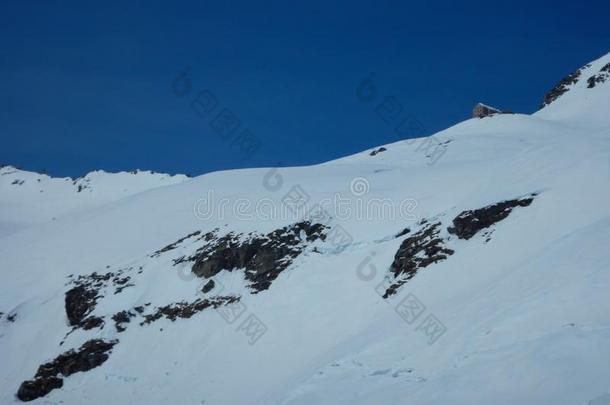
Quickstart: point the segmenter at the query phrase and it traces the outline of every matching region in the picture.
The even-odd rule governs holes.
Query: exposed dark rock
[[[600,83],[604,83],[606,80],[610,78],[610,63],[608,63],[601,68],[598,74],[592,76],[587,79],[588,86],[586,87],[591,88],[592,88],[596,86],[596,84]]]
[[[11,313],[13,314],[8,314],[6,318],[7,320],[8,321],[14,323],[17,317],[17,313]]]
[[[34,400],[35,399],[43,397],[54,389],[61,388],[63,385],[63,380],[60,378],[52,376],[53,377],[39,378],[23,382],[20,386],[17,395],[18,399],[25,402]]]
[[[82,372],[87,371],[100,365],[106,361],[109,357],[108,353],[118,341],[105,341],[98,339],[94,339],[86,342],[76,351],[72,350],[66,352],[58,356],[51,362],[41,365],[38,370],[35,377],[49,377],[61,374],[66,377],[77,372]]]
[[[303,221],[271,232],[266,235],[251,234],[247,235],[229,233],[221,238],[214,235],[204,237],[208,242],[191,257],[176,259],[175,263],[190,261],[195,262],[192,268],[193,273],[200,277],[210,278],[223,270],[231,271],[239,269],[245,269],[245,278],[251,282],[250,286],[256,293],[267,289],[282,271],[286,269],[303,250],[306,243],[310,243],[318,239],[325,240],[326,236],[325,232],[326,226],[319,224],[312,224],[308,221]]]
[[[79,285],[66,292],[65,297],[65,306],[66,312],[70,325],[75,326],[80,325],[86,315],[94,309],[96,304],[97,293],[83,285]]]
[[[76,286],[66,292],[65,299],[65,307],[70,325],[89,329],[103,325],[103,319],[96,317],[90,317],[85,319],[95,308],[98,299],[103,298],[103,289],[110,287],[115,287],[114,294],[120,294],[124,289],[136,285],[130,282],[131,276],[123,274],[134,269],[130,267],[128,268],[120,269],[116,272],[109,272],[101,274],[96,272],[86,275],[80,275],[70,282]]]
[[[62,379],[58,377],[60,374],[66,377],[77,372],[84,372],[99,366],[107,360],[109,356],[108,353],[118,341],[110,341],[108,342],[97,339],[86,341],[77,351],[73,350],[68,351],[60,355],[50,362],[39,366],[34,380],[25,381],[21,385],[17,394],[18,398],[24,401],[29,401],[44,396],[54,389],[63,387],[63,383]]]
[[[128,283],[128,281],[132,280],[130,276],[119,277],[121,276],[115,276],[113,279],[113,284],[118,287],[116,288],[114,293],[115,295],[121,293],[124,289],[136,285],[133,283]]]
[[[115,326],[118,332],[122,332],[127,329],[126,328],[123,324],[129,323],[132,317],[136,316],[135,314],[129,311],[127,311],[123,310],[113,315],[112,318],[115,322]],[[142,310],[143,312],[143,307],[139,307],[141,312]]]
[[[404,229],[395,235],[395,238],[398,238],[407,234],[410,233],[410,229],[408,228],[406,228]]]
[[[437,222],[426,226],[404,240],[401,244],[396,254],[390,270],[396,280],[384,293],[383,298],[387,298],[396,293],[399,288],[409,280],[414,277],[417,271],[430,265],[446,259],[455,252],[453,250],[445,247],[442,239],[439,235],[441,223]]]
[[[179,318],[190,318],[195,314],[208,308],[213,308],[215,309],[221,306],[231,304],[240,301],[240,297],[236,296],[220,296],[207,299],[199,299],[191,303],[181,302],[170,304],[162,307],[158,307],[154,313],[144,316],[144,321],[140,323],[140,325],[149,324],[163,317],[174,321]]]
[[[370,156],[376,156],[378,154],[383,152],[387,150],[385,147],[381,147],[374,150],[369,153]]]
[[[552,89],[545,94],[543,102],[540,108],[543,108],[553,102],[569,90],[570,87],[578,82],[583,69],[581,68],[570,74],[557,83]],[[588,65],[584,67],[591,66]]]
[[[202,293],[207,293],[214,289],[215,285],[215,283],[213,280],[209,280],[202,288]]]
[[[506,218],[511,212],[513,208],[529,206],[533,200],[535,194],[530,197],[505,201],[474,210],[462,211],[453,221],[453,227],[448,227],[448,232],[455,235],[461,239],[469,239],[481,230],[487,228],[496,223]]]
[[[100,317],[95,316],[91,316],[86,318],[78,325],[81,327],[85,330],[89,330],[98,327],[102,327],[104,324],[104,320]]]

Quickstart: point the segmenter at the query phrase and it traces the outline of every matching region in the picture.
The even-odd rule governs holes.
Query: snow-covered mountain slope
[[[83,208],[3,237],[0,246],[3,284],[0,288],[0,403],[34,399],[40,403],[62,403],[311,404],[604,404],[610,399],[610,253],[610,119],[607,115],[610,82],[599,82],[591,89],[578,82],[535,115],[499,115],[466,121],[428,138],[398,142],[316,166],[228,171],[209,174]],[[586,69],[596,69],[610,62],[609,53]]]
[[[0,166],[0,238],[28,226],[54,220],[61,216],[80,210],[85,210],[138,193],[157,187],[179,183],[187,179],[184,175],[172,175],[142,171],[111,173],[100,171],[91,172],[82,177],[76,179],[51,177],[46,174],[21,170],[11,166]]]

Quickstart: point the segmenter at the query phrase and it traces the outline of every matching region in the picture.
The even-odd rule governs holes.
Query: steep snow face
[[[542,108],[535,115],[541,118],[562,121],[569,125],[581,125],[593,130],[607,128],[608,124],[608,106],[610,106],[610,92],[608,88],[610,84],[610,52],[600,58],[584,66],[571,74],[558,83],[556,87],[547,93]]]
[[[104,403],[271,404],[541,404],[598,404],[607,398],[610,350],[610,254],[610,119],[600,112],[608,106],[599,102],[610,89],[605,82],[590,89],[572,89],[535,115],[499,115],[466,121],[427,138],[398,142],[312,167],[253,169],[214,173],[105,202],[68,212],[55,220],[38,224],[1,238],[2,283],[0,287],[0,359],[0,403],[12,403],[34,398],[40,403]],[[568,114],[568,100],[584,117]],[[588,90],[606,93],[585,98]]]
[[[45,174],[21,170],[11,166],[0,166],[0,238],[28,226],[54,220],[61,216],[80,210],[84,210],[113,201],[154,188],[179,183],[188,179],[183,175],[171,175],[146,171],[110,173],[102,171],[95,171],[76,179],[51,177]]]

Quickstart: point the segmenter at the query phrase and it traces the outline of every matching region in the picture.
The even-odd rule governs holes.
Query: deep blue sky
[[[332,3],[325,1],[258,3],[254,2],[196,1],[177,3],[95,1],[92,6],[80,1],[2,1],[0,5],[0,162],[34,170],[47,169],[51,174],[77,176],[98,168],[112,171],[138,169],[196,174],[239,167],[312,164],[349,154],[401,138],[374,111],[382,96],[394,96],[404,107],[403,114],[417,118],[428,135],[469,117],[473,105],[478,101],[519,112],[534,112],[544,93],[566,74],[610,50],[610,5],[607,1],[499,2],[414,2],[384,1]],[[246,129],[261,145],[252,155],[243,153],[244,144],[222,138],[209,123],[226,108],[241,122],[234,138]],[[373,71],[378,100],[365,104],[355,96],[358,84]],[[215,97],[217,104],[210,113],[199,115],[190,104],[205,89]],[[175,76],[189,67],[192,89],[181,97],[171,89]]]

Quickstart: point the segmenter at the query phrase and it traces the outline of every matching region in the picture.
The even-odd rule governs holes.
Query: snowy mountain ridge
[[[75,210],[88,209],[98,205],[122,199],[131,195],[157,187],[180,183],[188,178],[183,175],[171,175],[146,171],[141,171],[110,173],[101,170],[93,171],[79,178],[63,177],[65,178],[52,177],[43,173],[22,170],[10,165],[2,165],[0,169],[0,237],[15,232],[28,226],[54,220]]]
[[[194,178],[142,176],[126,193],[90,191],[90,205],[72,205],[53,220],[43,217],[1,237],[0,356],[6,366],[0,370],[0,403],[84,403],[291,404],[515,404],[610,404],[610,344],[610,257],[607,246],[610,241],[610,84],[600,78],[610,58],[610,53],[582,68],[577,81],[569,80],[563,92],[534,115],[508,114],[470,119],[427,138],[397,142],[310,167],[249,169],[212,173]],[[4,176],[0,201],[2,222],[25,223],[32,208],[22,211],[10,207],[37,194],[33,191],[15,198],[15,178]],[[66,198],[67,191],[57,195],[57,207]],[[65,184],[75,196],[74,184]]]

